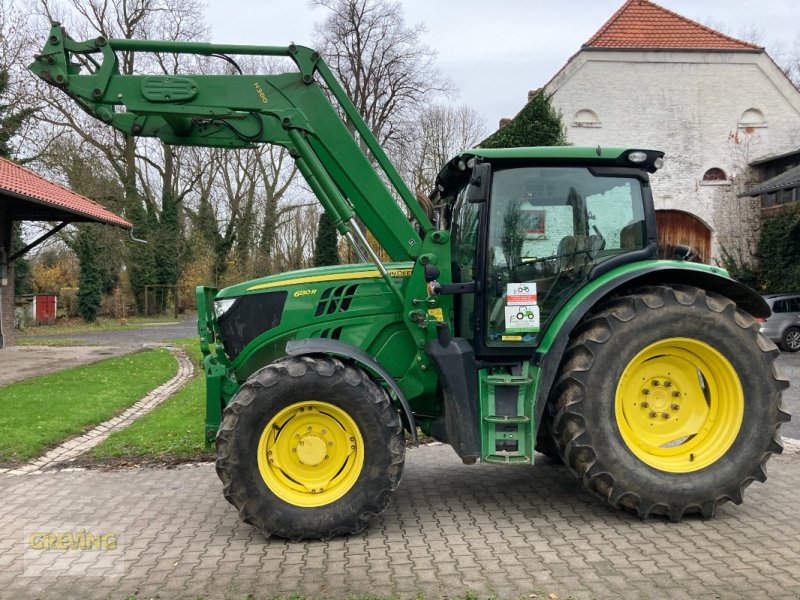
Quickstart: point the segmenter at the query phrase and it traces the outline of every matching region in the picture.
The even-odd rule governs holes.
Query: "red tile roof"
[[[730,37],[659,6],[648,0],[627,0],[623,6],[611,17],[591,39],[584,44],[582,48],[670,49],[762,51],[762,47]]]
[[[24,200],[28,200],[37,204],[54,209],[59,213],[53,216],[53,220],[62,218],[65,213],[77,216],[76,220],[87,221],[95,221],[117,226],[128,229],[132,229],[133,225],[123,218],[109,211],[101,205],[62,186],[47,180],[31,171],[4,158],[0,158],[0,201],[6,200],[2,197],[5,191]]]

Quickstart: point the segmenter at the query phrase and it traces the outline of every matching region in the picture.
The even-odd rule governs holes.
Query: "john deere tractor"
[[[754,480],[765,481],[765,462],[782,448],[777,429],[790,417],[781,407],[781,392],[788,385],[776,370],[777,347],[761,336],[755,318],[770,314],[762,298],[714,266],[657,259],[656,224],[649,176],[662,165],[662,152],[643,148],[565,147],[466,150],[443,166],[430,195],[436,210],[429,214],[414,197],[319,54],[303,46],[265,47],[100,38],[77,43],[56,24],[30,70],[68,95],[86,112],[127,135],[154,137],[173,145],[247,148],[266,142],[285,147],[327,214],[363,262],[272,275],[223,289],[198,288],[199,332],[207,384],[206,436],[217,445],[216,467],[227,497],[246,521],[266,534],[301,540],[357,532],[386,507],[402,476],[407,440],[417,442],[417,430],[449,444],[464,463],[533,464],[536,451],[557,458],[600,500],[645,517],[659,514],[675,521],[692,512],[709,518],[724,501],[741,502],[743,489]],[[117,54],[150,52],[220,56],[236,65],[231,55],[281,56],[294,62],[289,73],[255,75],[121,75]],[[384,263],[368,243],[365,227],[392,261]]]

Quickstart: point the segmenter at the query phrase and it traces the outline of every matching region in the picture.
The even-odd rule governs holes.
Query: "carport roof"
[[[780,174],[754,186],[744,191],[738,196],[757,196],[763,193],[768,193],[799,186],[800,184],[800,166],[795,166]]]
[[[0,202],[6,205],[8,219],[13,220],[34,220],[81,222],[98,222],[121,227],[125,229],[133,229],[133,224],[108,210],[101,205],[62,186],[48,180],[23,167],[0,157]]]

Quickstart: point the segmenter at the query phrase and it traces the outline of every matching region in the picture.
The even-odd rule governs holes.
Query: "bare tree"
[[[326,19],[315,26],[316,37],[315,43],[380,144],[386,148],[396,147],[404,141],[405,134],[416,119],[420,110],[429,104],[437,95],[451,92],[451,84],[441,76],[435,66],[436,52],[422,42],[424,28],[421,24],[406,26],[400,2],[382,2],[378,0],[311,0],[312,6],[323,7],[330,11]]]
[[[286,214],[284,226],[280,227],[276,239],[276,259],[275,266],[277,271],[285,271],[306,268],[310,266],[313,258],[315,239],[318,227],[318,209],[314,206],[305,206]]]
[[[414,127],[412,138],[413,143],[404,146],[402,154],[402,168],[411,187],[419,192],[428,193],[433,189],[436,175],[446,162],[461,151],[473,147],[486,137],[489,131],[483,116],[471,107],[464,105],[456,107],[436,105],[425,108]]]

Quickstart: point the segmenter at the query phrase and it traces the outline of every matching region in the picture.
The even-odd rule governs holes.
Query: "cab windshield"
[[[500,346],[535,342],[539,331],[557,305],[585,282],[593,266],[618,254],[644,248],[646,241],[645,219],[640,181],[633,177],[601,175],[603,170],[571,167],[522,167],[494,171],[489,214],[486,274],[487,278],[487,344]]]

